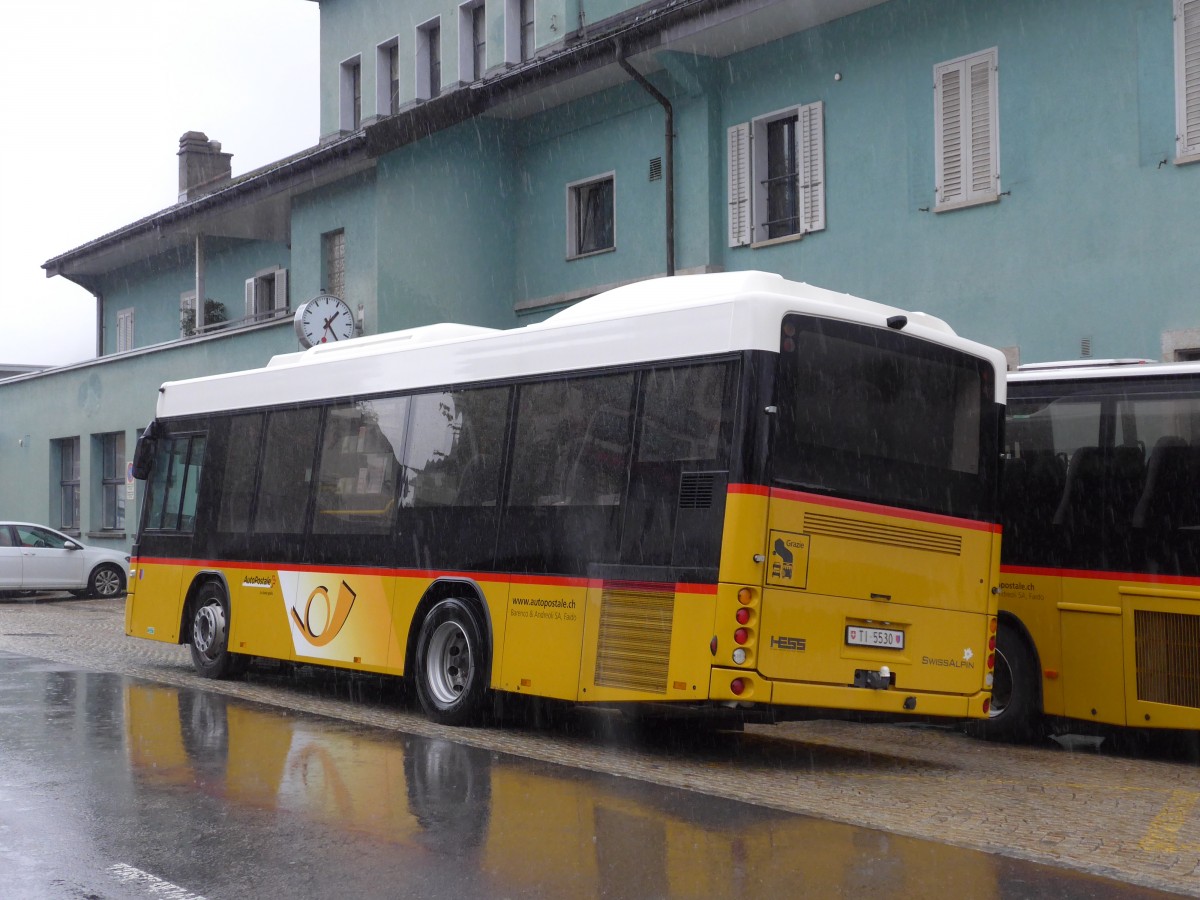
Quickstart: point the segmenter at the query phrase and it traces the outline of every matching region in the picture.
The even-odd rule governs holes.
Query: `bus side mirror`
[[[156,452],[159,429],[157,425],[157,421],[152,419],[137,441],[132,464],[132,473],[134,478],[138,480],[147,480],[153,468],[154,457]]]

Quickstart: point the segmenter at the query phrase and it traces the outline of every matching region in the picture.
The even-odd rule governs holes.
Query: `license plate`
[[[890,649],[904,649],[904,632],[900,630],[858,626],[846,626],[846,643],[849,645],[875,647]]]

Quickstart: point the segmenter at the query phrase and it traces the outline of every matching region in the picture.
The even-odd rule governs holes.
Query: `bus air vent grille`
[[[820,535],[851,540],[953,555],[961,555],[961,536],[900,526],[860,521],[830,514],[807,512],[804,518],[804,530],[811,535]]]
[[[631,582],[606,582],[602,591],[595,678],[596,685],[661,694],[666,694],[675,595],[673,590],[663,590],[664,585],[648,585]]]
[[[716,475],[712,472],[686,472],[681,474],[678,505],[680,509],[708,509],[712,507]]]
[[[1138,700],[1200,709],[1200,615],[1139,610],[1134,612],[1137,694]]]

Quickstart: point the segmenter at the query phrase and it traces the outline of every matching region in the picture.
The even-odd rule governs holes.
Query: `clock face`
[[[297,336],[303,346],[309,347],[319,344],[350,339],[355,336],[355,324],[353,314],[349,306],[342,299],[329,295],[320,295],[304,303],[298,308],[295,318],[295,328]]]

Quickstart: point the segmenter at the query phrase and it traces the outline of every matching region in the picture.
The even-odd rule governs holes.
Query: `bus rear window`
[[[776,395],[778,418],[772,461],[775,481],[804,490],[842,494],[887,505],[898,505],[971,518],[993,518],[993,482],[998,451],[998,426],[991,367],[987,361],[895,331],[802,316],[785,318]]]

